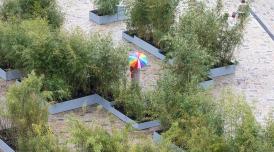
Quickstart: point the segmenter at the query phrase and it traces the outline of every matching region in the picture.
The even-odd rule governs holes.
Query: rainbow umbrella
[[[146,55],[142,53],[138,52],[135,52],[130,54],[128,59],[129,59],[130,68],[131,67],[135,69],[140,69],[148,65],[148,61]]]

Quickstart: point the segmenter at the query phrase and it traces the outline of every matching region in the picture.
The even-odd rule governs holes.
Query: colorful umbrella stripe
[[[133,52],[135,53],[131,53],[129,56],[129,61],[130,67],[136,69],[140,69],[148,65],[148,61],[146,55],[142,53],[138,52]]]

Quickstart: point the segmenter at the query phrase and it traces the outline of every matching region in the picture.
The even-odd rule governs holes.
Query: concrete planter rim
[[[221,67],[211,68],[209,72],[209,76],[210,78],[214,78],[227,75],[234,74],[235,72],[237,63],[235,62],[233,62],[229,65]]]
[[[1,139],[0,140],[0,150],[3,150],[3,152],[15,152],[10,146]]]
[[[133,36],[128,34],[129,31],[127,30],[122,32],[124,33],[123,34],[127,35],[129,37],[133,38],[133,41],[129,40],[125,38],[123,39],[125,39],[130,42],[131,42],[137,46],[141,48],[155,57],[161,60],[163,60],[167,57],[163,54],[162,55],[162,51],[158,48],[151,44],[134,34]]]
[[[4,69],[0,68],[0,78],[1,78],[7,81],[12,80],[20,79],[22,76],[21,70],[20,72],[18,69]]]

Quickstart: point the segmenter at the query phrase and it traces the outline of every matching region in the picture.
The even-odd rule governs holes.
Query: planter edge
[[[112,104],[108,101],[106,100],[102,97],[98,95],[96,95],[97,101],[98,104],[102,106],[108,111],[117,117],[124,122],[127,123],[131,124],[133,128],[137,129],[138,130],[142,130],[154,127],[156,127],[160,126],[160,122],[158,120],[150,121],[142,123],[138,123],[133,120],[113,107],[112,108]]]
[[[15,152],[12,148],[7,145],[4,141],[0,139],[0,149],[4,151],[5,152]]]
[[[234,65],[230,65],[222,67],[210,69],[209,73],[209,77],[212,78],[223,76],[227,75],[234,74],[236,69],[236,64],[232,64]]]
[[[91,96],[86,96],[84,97],[71,100],[60,103],[54,104],[49,106],[48,110],[50,114],[55,114],[71,110],[75,109],[80,108],[85,105],[89,106],[95,104],[96,104],[96,95],[89,95]]]
[[[18,79],[21,78],[22,75],[20,71],[18,70],[14,70],[6,71],[1,68],[0,69],[0,78],[1,78],[7,81],[12,80]]]

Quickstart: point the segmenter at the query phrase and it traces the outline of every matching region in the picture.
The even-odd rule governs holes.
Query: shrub
[[[49,24],[53,26],[52,27],[56,28],[61,26],[63,21],[63,17],[62,13],[58,10],[57,5],[55,0],[6,0],[3,2],[3,6],[1,6],[0,11],[1,16],[3,20],[7,21],[12,21],[16,20],[36,18],[42,18],[48,20]]]
[[[97,5],[98,10],[98,14],[103,16],[104,15],[111,15],[116,13],[117,11],[117,5],[119,4],[120,0],[94,0],[96,7]]]
[[[43,124],[48,121],[48,111],[47,104],[45,96],[41,93],[42,85],[42,78],[40,77],[36,77],[33,72],[32,74],[28,75],[28,78],[23,81],[20,85],[13,85],[13,86],[9,88],[7,95],[7,114],[14,125],[20,129],[20,133],[24,134],[24,132],[26,132],[33,127],[32,126],[32,125],[37,124]]]
[[[127,27],[129,31],[131,34],[135,34],[147,41],[151,42],[152,43],[158,47],[162,46],[164,46],[160,44],[162,39],[169,31],[174,22],[175,14],[176,7],[178,3],[178,0],[162,0],[158,1],[152,0],[135,0],[135,1],[131,3],[130,10],[130,14],[131,18],[128,22]]]
[[[48,126],[48,108],[47,104],[46,97],[42,91],[42,77],[37,77],[33,72],[27,76],[29,77],[25,79],[20,84],[16,84],[10,87],[7,94],[7,109],[4,113],[4,116],[9,119],[13,127],[15,127],[15,131],[12,137],[16,137],[15,140],[18,151],[52,151],[65,151],[64,147],[58,145],[58,141],[51,132]]]
[[[78,151],[88,152],[92,151],[99,152],[150,152],[166,152],[170,151],[169,147],[165,144],[157,145],[157,146],[153,144],[150,140],[140,140],[140,143],[135,143],[131,142],[129,137],[128,136],[128,132],[127,130],[119,131],[112,131],[112,133],[109,133],[100,127],[93,127],[95,126],[89,128],[87,127],[82,123],[81,123],[77,120],[72,118],[69,122],[70,126],[70,131],[71,135],[72,135],[70,139],[73,144],[75,144]]]
[[[233,57],[234,49],[241,44],[243,36],[244,23],[247,18],[247,16],[241,18],[241,20],[234,25],[230,25],[228,22],[228,14],[222,14],[221,9],[222,11],[222,5],[219,0],[218,5],[213,9],[206,8],[206,6],[201,3],[196,3],[189,8],[180,18],[179,23],[176,28],[176,32],[188,35],[190,34],[197,35],[198,41],[201,46],[207,49],[208,53],[213,57],[215,66],[223,66],[231,64]],[[248,10],[246,10],[246,14],[248,14]]]
[[[29,43],[29,41],[25,36],[24,32],[17,24],[13,24],[2,22],[0,20],[0,67],[5,69],[18,68],[22,67],[22,62],[19,52],[25,49],[25,45]]]
[[[169,65],[168,68],[172,74],[174,74],[179,81],[182,88],[186,87],[187,84],[195,82],[198,86],[198,82],[207,78],[207,74],[210,67],[213,63],[212,57],[208,54],[207,49],[203,48],[198,42],[198,38],[194,35],[188,34],[190,35],[183,35],[179,33],[174,35],[171,39],[171,43],[170,48],[166,50],[169,52],[168,59],[172,60],[172,64]]]
[[[216,102],[212,100],[209,96],[202,93],[194,94],[184,98],[192,104],[188,104],[181,102],[180,107],[182,110],[179,117],[175,119],[168,131],[164,133],[165,138],[188,151],[209,151],[207,152],[216,151],[231,151],[235,152],[242,151],[273,151],[273,139],[272,141],[273,134],[272,130],[273,122],[269,120],[264,130],[257,122],[253,114],[251,109],[246,102],[243,97],[239,96],[235,93],[228,90],[224,92],[223,96]]]
[[[59,141],[49,128],[44,126],[38,125],[33,125],[33,129],[35,131],[31,133],[27,132],[26,131],[24,136],[18,138],[19,150],[23,152],[34,151],[39,152],[37,151],[42,151],[61,152],[68,152],[69,150],[64,146],[59,144]]]
[[[121,133],[113,133],[112,135],[102,129],[98,127],[90,128],[88,128],[78,121],[74,119],[70,119],[70,132],[72,136],[71,137],[71,142],[76,145],[77,149],[80,151],[86,152],[90,151],[103,152],[112,152],[110,151],[124,152],[128,151],[129,146],[127,138],[127,134]]]
[[[121,85],[121,86],[115,95],[115,107],[125,112],[125,114],[134,120],[141,121],[139,122],[147,121],[151,120],[157,117],[157,115],[155,112],[157,107],[156,106],[151,100],[152,92],[145,93],[141,91],[141,88],[136,84],[129,86],[125,85]]]
[[[113,44],[110,38],[105,37],[95,34],[88,37],[80,31],[74,31],[71,35],[64,32],[54,31],[50,30],[46,21],[39,19],[33,20],[26,20],[17,25],[10,24],[1,22],[0,27],[0,43],[0,51],[1,57],[0,66],[6,68],[18,68],[27,73],[33,70],[39,75],[44,75],[43,89],[52,93],[53,100],[61,100],[81,96],[92,93],[96,91],[102,94],[106,95],[113,91],[113,85],[118,83],[124,77],[126,72],[127,58],[126,48],[122,46],[113,47]]]

